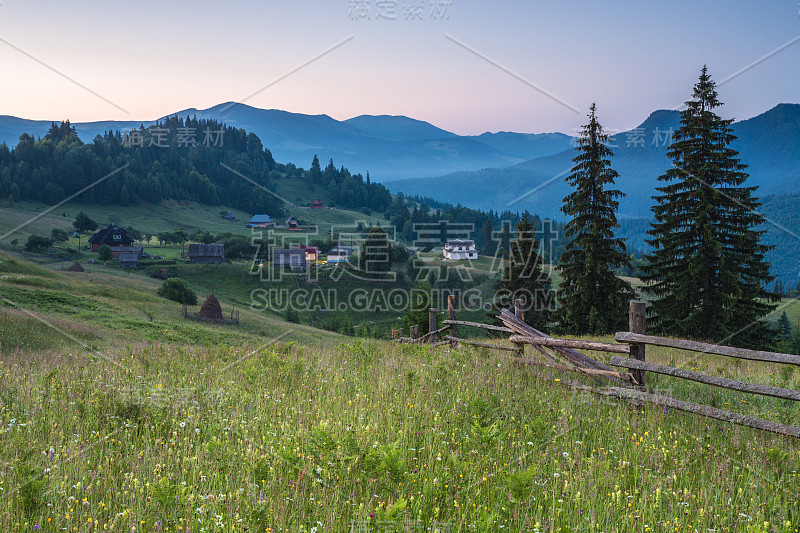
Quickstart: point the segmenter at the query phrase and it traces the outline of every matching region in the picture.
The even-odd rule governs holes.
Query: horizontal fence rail
[[[728,411],[704,405],[678,400],[668,396],[658,395],[634,389],[615,387],[604,389],[589,387],[575,387],[579,389],[586,390],[606,396],[627,400],[646,402],[690,413],[697,414],[711,418],[792,437],[800,437],[800,428]]]
[[[624,367],[630,369],[637,369],[689,380],[731,390],[791,400],[800,401],[800,391],[778,387],[750,383],[732,379],[712,376],[688,370],[615,356],[609,361],[612,366]]]
[[[800,356],[774,352],[751,350],[687,340],[675,339],[624,332],[617,332],[614,339],[621,342],[646,344],[724,356],[747,360],[790,364],[800,366]]]
[[[509,339],[513,342],[553,347],[564,347],[589,350],[615,353],[630,354],[632,348],[628,345],[622,344],[612,344],[590,341],[550,338],[525,336],[519,335],[512,335]]]
[[[448,299],[447,319],[442,321],[443,327],[437,325],[437,309],[429,309],[428,334],[419,336],[419,325],[410,327],[410,337],[404,337],[401,330],[392,330],[392,338],[400,343],[425,344],[430,347],[468,345],[509,353],[506,357],[518,362],[562,372],[576,373],[591,377],[596,386],[592,387],[570,379],[556,380],[562,385],[636,403],[649,403],[786,436],[800,437],[800,428],[755,417],[654,393],[645,387],[645,374],[649,372],[730,390],[800,402],[800,391],[769,385],[752,383],[645,361],[646,345],[671,348],[761,362],[800,365],[800,356],[764,351],[751,350],[680,339],[675,339],[646,335],[646,308],[644,302],[631,302],[629,310],[629,331],[616,333],[614,338],[617,343],[554,338],[528,325],[525,321],[522,301],[516,300],[514,312],[503,308],[498,317],[503,326],[455,319],[455,299],[451,295]],[[464,335],[459,335],[459,327],[473,327],[496,333],[508,334],[505,338],[511,345],[467,339]],[[615,354],[610,359],[610,366],[578,350]],[[531,346],[533,351],[529,357],[525,356],[525,346]],[[624,367],[628,372],[617,370]]]

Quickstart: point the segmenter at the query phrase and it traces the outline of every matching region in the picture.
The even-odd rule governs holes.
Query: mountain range
[[[425,196],[478,208],[500,210],[529,210],[540,215],[561,218],[561,201],[571,190],[564,178],[572,167],[576,149],[572,148],[505,167],[488,168],[476,171],[461,171],[438,177],[392,181],[388,186],[392,191]],[[757,185],[759,196],[786,194],[800,191],[800,104],[781,104],[761,115],[731,124],[736,138],[732,147],[739,151],[742,162],[748,165],[749,185]],[[619,217],[649,217],[658,176],[671,166],[666,154],[671,135],[679,126],[680,112],[663,110],[654,112],[638,127],[612,136],[610,142],[614,155],[610,163],[620,176],[615,185],[627,195],[620,202]]]
[[[192,108],[179,111],[169,116],[212,118],[257,134],[276,160],[308,168],[314,155],[318,155],[324,167],[328,159],[355,172],[370,173],[371,180],[384,183],[392,190],[482,209],[519,211],[526,209],[541,216],[563,219],[560,209],[563,197],[571,191],[565,179],[573,163],[575,139],[562,133],[531,134],[510,132],[486,133],[475,136],[460,136],[426,122],[403,116],[363,115],[339,122],[328,115],[309,115],[256,108],[242,104],[226,103],[202,110]],[[747,185],[755,185],[764,204],[761,210],[768,218],[764,241],[777,247],[768,256],[774,272],[787,282],[796,283],[800,269],[800,128],[800,104],[781,104],[757,116],[731,124],[737,139],[732,143],[751,174]],[[620,233],[631,249],[644,250],[657,179],[670,164],[666,154],[672,133],[679,127],[679,111],[655,110],[639,127],[612,135],[612,166],[620,174],[615,186],[627,195],[619,203]],[[38,121],[0,115],[0,142],[13,146],[23,132],[42,138],[50,127],[50,121]],[[73,123],[83,142],[91,142],[95,136],[109,130],[124,131],[156,123],[152,121],[110,121]]]
[[[331,158],[337,166],[344,166],[354,173],[370,174],[372,181],[383,182],[393,180],[441,175],[463,170],[476,170],[489,167],[502,167],[564,150],[570,143],[570,137],[561,133],[541,134],[522,134],[510,132],[488,133],[478,136],[460,136],[422,121],[403,116],[364,115],[342,121],[336,120],[327,115],[309,115],[271,109],[267,110],[236,103],[226,103],[202,110],[190,108],[168,115],[181,117],[195,116],[199,119],[214,119],[256,134],[278,162],[290,162],[307,169],[316,154],[324,165]],[[23,132],[40,138],[46,134],[52,122],[30,120],[9,116],[0,116],[0,142],[13,146]],[[141,125],[149,126],[157,121],[111,121],[72,123],[83,142],[91,142],[95,136],[109,130],[128,131]]]

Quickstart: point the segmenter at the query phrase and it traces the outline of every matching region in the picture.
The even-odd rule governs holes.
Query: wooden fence
[[[429,309],[429,333],[419,336],[419,326],[411,326],[408,337],[403,336],[402,330],[392,330],[392,337],[395,342],[456,347],[461,344],[482,347],[509,353],[518,358],[525,358],[525,346],[533,346],[534,356],[526,360],[529,364],[592,376],[596,381],[594,386],[563,382],[574,388],[587,390],[602,395],[639,403],[650,403],[787,436],[800,437],[800,428],[653,393],[646,388],[646,373],[650,372],[735,391],[789,400],[800,401],[800,391],[720,377],[646,361],[646,345],[658,346],[747,360],[800,366],[800,356],[771,352],[750,350],[693,341],[652,336],[646,334],[646,303],[631,301],[629,311],[629,331],[615,333],[615,343],[553,338],[525,324],[521,301],[515,302],[515,313],[503,309],[499,316],[504,326],[490,325],[456,319],[454,299],[451,295],[448,299],[448,318],[438,327],[436,309]],[[511,345],[470,340],[459,334],[459,328],[470,327],[507,334]],[[611,354],[609,366],[586,355],[577,350],[595,351]],[[612,367],[625,369],[620,372]]]

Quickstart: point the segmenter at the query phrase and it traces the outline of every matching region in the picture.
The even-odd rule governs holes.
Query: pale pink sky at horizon
[[[326,114],[341,120],[364,114],[406,115],[460,134],[478,134],[486,131],[569,132],[583,123],[590,103],[597,102],[599,116],[608,130],[634,128],[655,109],[674,108],[689,97],[700,68],[706,63],[718,83],[752,64],[719,88],[723,115],[741,120],[761,113],[782,102],[800,102],[800,38],[800,19],[796,0],[763,2],[700,0],[653,4],[625,0],[606,5],[586,0],[569,2],[449,0],[396,0],[394,15],[379,12],[378,2],[264,2],[240,0],[223,5],[207,1],[160,3],[153,0],[121,4],[90,0],[73,2],[4,0],[0,6],[0,57],[4,73],[0,89],[0,113],[24,118],[81,122],[101,120],[150,120],[188,108],[204,109],[231,100],[239,101],[276,81],[273,85],[245,102],[251,106],[311,114]],[[425,6],[419,19],[406,19],[407,8],[417,4]],[[350,40],[302,68],[296,69],[352,35]],[[358,4],[368,6],[369,21],[352,9]]]

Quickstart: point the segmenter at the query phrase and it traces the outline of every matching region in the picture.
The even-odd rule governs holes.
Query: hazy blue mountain
[[[0,143],[4,142],[11,147],[15,145],[22,133],[27,133],[36,138],[44,137],[51,125],[51,121],[23,119],[5,115],[0,117]],[[146,127],[154,123],[154,121],[96,121],[98,122],[74,123],[73,125],[80,138],[85,142],[91,142],[97,134],[102,135],[105,131],[112,130],[126,131],[143,125]],[[55,122],[60,124],[60,120]]]
[[[6,115],[0,115],[0,143],[4,142],[10,147],[16,144],[21,133],[28,133],[36,138],[44,136],[47,132],[51,124],[51,121],[41,121],[24,119]]]
[[[314,155],[318,155],[323,165],[332,157],[337,166],[344,166],[355,173],[370,174],[374,181],[447,174],[455,171],[507,166],[542,155],[560,151],[564,147],[555,142],[553,134],[539,135],[521,135],[515,144],[493,139],[492,134],[475,137],[459,136],[425,122],[402,116],[361,116],[340,122],[326,115],[308,115],[277,110],[258,109],[244,104],[225,103],[203,110],[190,108],[169,115],[196,116],[200,119],[216,119],[258,135],[277,161],[288,162],[307,168]],[[40,138],[47,132],[51,121],[30,121],[7,116],[0,118],[0,141],[14,146],[23,131]],[[108,129],[125,131],[143,124],[150,125],[153,121],[73,123],[83,142],[91,142],[94,136]],[[513,153],[504,152],[503,146],[508,146]],[[481,141],[481,137],[490,140],[488,144]]]
[[[427,122],[414,119],[404,116],[382,115],[362,115],[344,121],[344,123],[376,138],[393,141],[412,141],[427,140],[457,137],[454,133],[439,128]]]
[[[491,133],[487,132],[477,136],[472,136],[473,139],[483,143],[501,152],[527,160],[561,152],[571,146],[572,138],[566,134],[560,133],[531,134],[527,133],[503,132]]]
[[[392,191],[421,195],[477,208],[500,210],[508,209],[517,210],[527,209],[540,215],[562,218],[560,211],[562,200],[570,190],[564,178],[572,166],[576,150],[572,149],[527,161],[509,167],[457,172],[441,177],[395,181],[387,184]],[[743,162],[749,165],[749,184],[759,186],[758,195],[798,192],[800,187],[800,104],[782,104],[756,117],[733,124],[734,132],[738,137],[733,146],[740,152]],[[611,165],[621,174],[615,185],[628,195],[620,201],[620,216],[634,218],[649,217],[658,178],[670,164],[666,154],[670,134],[679,127],[679,112],[662,110],[654,112],[638,128],[612,136],[611,144],[615,154]]]

